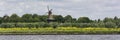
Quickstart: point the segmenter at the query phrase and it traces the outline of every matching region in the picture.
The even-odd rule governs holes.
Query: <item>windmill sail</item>
[[[47,6],[48,12],[49,10],[49,6]]]

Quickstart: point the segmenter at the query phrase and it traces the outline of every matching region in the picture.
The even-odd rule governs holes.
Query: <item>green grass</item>
[[[48,28],[37,28],[39,29],[34,28],[28,29],[30,28],[0,28],[0,34],[119,34],[120,32],[120,28],[84,28],[70,27],[59,27],[55,29],[50,27],[46,27]]]

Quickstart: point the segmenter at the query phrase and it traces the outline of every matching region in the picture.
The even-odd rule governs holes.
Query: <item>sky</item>
[[[88,17],[91,19],[102,19],[106,17],[112,17],[110,18],[116,17],[114,16],[120,17],[120,0],[0,0],[0,15],[1,17],[5,15],[5,14],[10,15],[14,13],[18,14],[19,16],[23,16],[22,15],[27,13],[32,14],[47,15],[47,10],[48,12],[47,7],[48,4],[50,8],[53,9],[52,11],[54,15],[64,15],[62,16],[70,15],[74,18],[85,17],[83,16]]]

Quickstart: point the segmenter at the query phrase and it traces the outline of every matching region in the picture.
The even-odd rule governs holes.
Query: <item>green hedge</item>
[[[54,23],[56,22],[50,23],[46,23],[43,22],[39,23],[4,23],[0,24],[0,27],[3,28],[11,28],[16,27],[23,28],[27,27],[32,28],[39,28],[43,27],[41,28],[46,27],[77,27],[82,28],[93,27],[97,27],[101,28],[99,27],[109,28],[113,28],[120,27],[120,23],[116,25],[116,24],[111,22],[101,23]]]

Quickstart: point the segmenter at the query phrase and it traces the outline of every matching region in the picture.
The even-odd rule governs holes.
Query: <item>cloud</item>
[[[120,17],[119,14],[120,16],[119,12],[120,14],[120,4],[119,2],[120,0],[0,0],[0,14],[1,14],[0,16],[3,16],[5,14],[11,15],[12,13],[16,13],[21,16],[22,15],[26,13],[36,13],[40,15],[44,15],[47,11],[47,10],[46,6],[49,5],[51,9],[52,7],[54,15],[55,14],[62,15],[66,16],[64,15],[71,15],[76,18],[78,18],[82,16],[86,16],[92,19],[99,19],[97,18],[103,19],[105,17],[112,17],[116,16]]]

